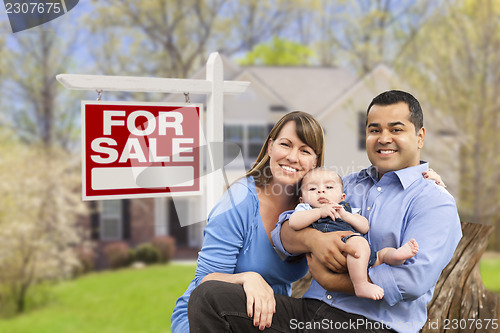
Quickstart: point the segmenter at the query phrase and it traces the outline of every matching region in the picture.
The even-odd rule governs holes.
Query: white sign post
[[[223,167],[223,151],[211,149],[211,143],[223,143],[223,94],[239,94],[245,92],[250,83],[242,81],[224,81],[222,60],[219,53],[215,52],[210,54],[206,67],[206,80],[161,78],[143,77],[113,76],[66,74],[60,74],[56,77],[59,82],[67,88],[75,90],[145,92],[207,94],[206,123],[206,143],[208,150],[208,169],[213,171],[206,175],[206,192],[204,196],[206,209],[208,213],[222,195],[224,191],[224,182],[222,170],[217,170],[217,166]]]

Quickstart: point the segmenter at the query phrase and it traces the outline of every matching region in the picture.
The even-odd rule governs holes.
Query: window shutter
[[[90,210],[91,230],[91,239],[94,240],[99,240],[100,236],[99,227],[100,223],[100,219],[98,206],[98,202],[94,201],[93,201],[89,203],[90,207]]]
[[[123,239],[130,239],[131,237],[131,216],[130,209],[131,205],[129,199],[125,199],[123,200],[122,201],[122,223],[123,229],[122,227],[123,235]]]

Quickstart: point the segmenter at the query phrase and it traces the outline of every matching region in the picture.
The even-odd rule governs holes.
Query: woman
[[[320,124],[310,115],[304,112],[296,111],[285,115],[273,127],[254,165],[243,178],[233,184],[210,213],[204,235],[204,243],[199,255],[195,277],[184,294],[178,300],[172,316],[172,332],[188,332],[187,304],[192,290],[199,284],[209,280],[217,280],[241,284],[246,292],[248,315],[254,318],[254,324],[263,328],[270,325],[274,308],[274,292],[281,294],[290,295],[292,282],[302,277],[307,271],[307,264],[305,260],[293,261],[283,261],[275,251],[271,242],[270,234],[283,211],[293,209],[298,202],[297,187],[299,182],[305,174],[314,167],[323,165],[324,134]]]

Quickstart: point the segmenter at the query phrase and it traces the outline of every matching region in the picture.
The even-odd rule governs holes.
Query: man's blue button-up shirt
[[[401,266],[380,265],[369,269],[369,276],[372,281],[383,288],[386,293],[380,302],[338,292],[328,292],[314,280],[303,298],[319,299],[332,306],[348,312],[362,315],[370,319],[382,322],[398,332],[417,332],[424,324],[427,318],[426,307],[431,298],[436,283],[442,271],[450,260],[462,235],[461,226],[454,198],[443,188],[436,185],[434,181],[423,179],[422,172],[428,169],[428,162],[416,166],[386,173],[379,181],[376,169],[372,166],[357,173],[351,174],[343,178],[346,199],[353,208],[360,208],[359,213],[369,220],[370,227],[367,237],[376,252],[386,247],[398,248],[413,238],[418,242],[419,250],[415,257],[409,259]],[[287,254],[282,245],[280,237],[280,223],[272,233],[272,238],[276,248]]]

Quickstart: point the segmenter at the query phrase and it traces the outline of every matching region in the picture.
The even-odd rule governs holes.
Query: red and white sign
[[[155,197],[178,193],[187,194],[200,194],[200,112],[203,106],[198,104],[147,103],[143,102],[120,102],[82,101],[82,139],[83,179],[82,194],[84,200]]]

